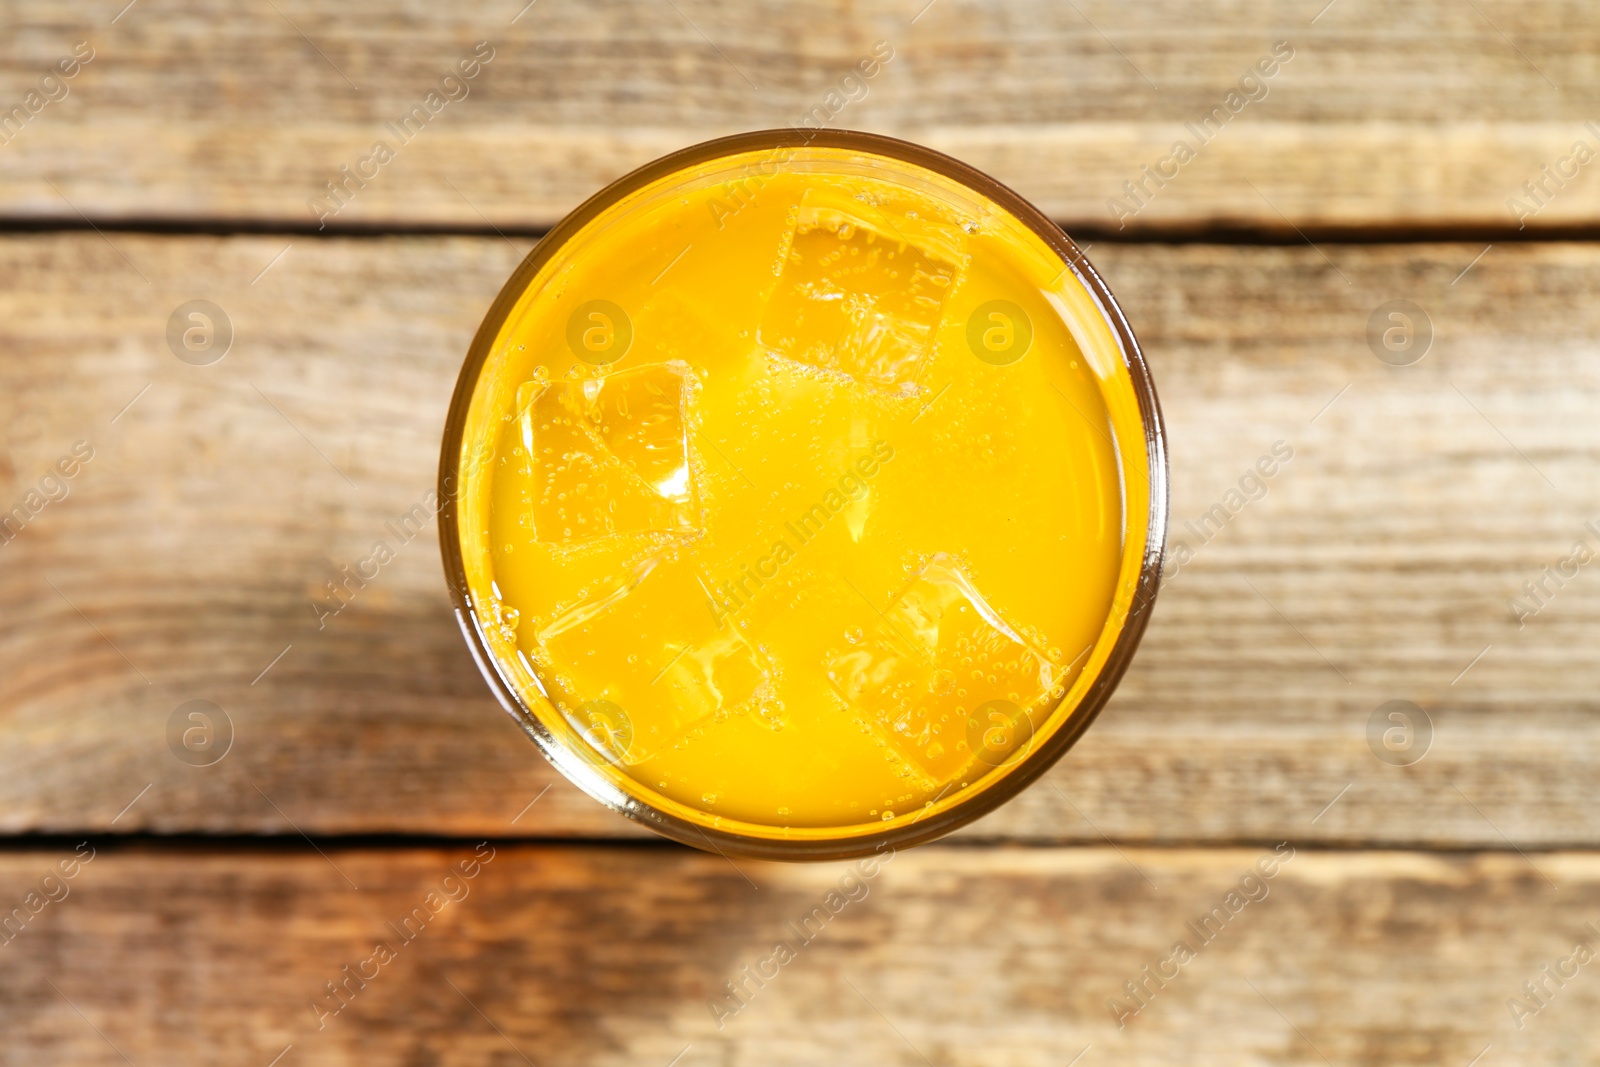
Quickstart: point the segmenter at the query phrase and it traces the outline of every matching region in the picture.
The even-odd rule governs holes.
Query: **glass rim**
[[[656,159],[601,188],[545,233],[504,284],[476,332],[456,382],[443,431],[437,488],[441,555],[455,616],[471,653],[491,691],[555,769],[602,805],[671,839],[702,850],[762,859],[821,861],[851,859],[914,846],[939,838],[995,810],[1031,785],[1073,746],[1098,716],[1127,669],[1143,635],[1160,582],[1170,508],[1167,445],[1162,413],[1148,366],[1126,317],[1107,285],[1065,231],[1007,185],[952,157],[915,143],[876,134],[797,127],[748,132],[704,141]],[[1149,494],[1144,557],[1125,618],[1102,667],[1064,722],[993,784],[933,815],[875,832],[830,838],[794,839],[761,837],[698,824],[632,795],[596,771],[552,733],[507,678],[481,630],[467,580],[457,512],[461,447],[476,386],[503,325],[529,284],[564,245],[612,204],[670,174],[721,158],[758,150],[829,148],[859,151],[922,167],[980,194],[1012,214],[1047,245],[1090,293],[1119,346],[1138,405],[1146,453]]]

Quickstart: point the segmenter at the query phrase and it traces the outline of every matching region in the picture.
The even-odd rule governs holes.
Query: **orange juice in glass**
[[[610,807],[692,846],[781,858],[837,858],[934,838],[992,809],[1042,773],[1086,729],[1132,657],[1156,589],[1167,515],[1165,447],[1155,393],[1131,332],[1107,289],[1062,231],[996,181],[925,148],[866,134],[777,131],[726,138],[671,155],[625,177],[584,204],[545,237],[504,288],[479,331],[457,387],[441,456],[441,540],[463,630],[494,692],[565,775]]]

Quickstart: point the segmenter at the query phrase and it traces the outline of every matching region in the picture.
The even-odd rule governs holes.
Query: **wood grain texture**
[[[1588,92],[1600,77],[1600,33],[1584,0],[1387,3],[1371,0],[1259,0],[1207,6],[1176,0],[992,3],[964,0],[807,3],[773,0],[737,5],[621,0],[585,4],[379,5],[235,5],[206,0],[137,4],[112,23],[119,2],[64,7],[48,0],[9,0],[0,7],[0,108],[18,105],[52,63],[86,39],[96,53],[62,100],[45,105],[0,152],[0,218],[238,220],[314,225],[306,202],[385,139],[398,153],[332,222],[341,226],[546,227],[603,184],[655,156],[716,135],[797,123],[822,104],[828,126],[883,132],[925,142],[995,174],[1070,226],[1117,226],[1107,202],[1186,137],[1200,152],[1127,225],[1136,228],[1260,227],[1517,226],[1507,202],[1582,139],[1600,150],[1599,114]],[[389,132],[480,39],[496,50],[464,99],[445,105],[408,144]],[[1188,133],[1278,41],[1289,41],[1295,55],[1209,144]],[[1530,226],[1593,226],[1600,218],[1600,166],[1588,165],[1549,194]],[[828,96],[881,39],[895,57],[846,104]]]
[[[474,849],[358,850],[180,853],[104,849],[0,951],[0,1063],[211,1063],[280,1064],[679,1064],[1063,1065],[1089,1047],[1080,1064],[1466,1064],[1491,1044],[1496,1062],[1593,1064],[1600,980],[1584,966],[1517,1027],[1506,1001],[1572,954],[1578,940],[1600,941],[1600,861],[1594,854],[1538,854],[1537,869],[1514,853],[1468,856],[1300,850],[1270,878],[1245,884],[1259,899],[1239,907],[1204,944],[1186,925],[1223,906],[1264,850],[966,849],[936,846],[898,855],[867,878],[839,866],[740,864],[675,848],[509,847],[502,844],[471,879],[444,880]],[[1182,940],[1198,953],[1120,1030],[1107,1003]],[[0,857],[0,904],[19,903],[68,848]],[[796,953],[718,1025],[710,1005],[783,942]],[[336,1016],[324,983],[345,981],[345,966],[366,974]],[[404,943],[394,929],[432,894],[437,914]],[[368,962],[381,941],[396,957],[380,967]],[[808,943],[789,927],[812,916]]]
[[[0,239],[0,424],[6,428],[0,507],[20,503],[76,440],[91,442],[96,455],[0,552],[0,830],[614,835],[638,832],[559,780],[489,697],[450,616],[433,529],[403,543],[389,526],[429,492],[447,398],[472,330],[528,242],[465,238],[332,239],[169,237],[85,233]],[[1102,719],[1046,780],[966,833],[1043,841],[1185,843],[1281,840],[1481,847],[1591,845],[1600,840],[1597,620],[1600,583],[1586,567],[1520,628],[1506,601],[1564,557],[1599,514],[1600,384],[1600,247],[1549,243],[1493,247],[1456,245],[1277,247],[1098,245],[1089,252],[1125,305],[1153,365],[1172,437],[1174,536],[1195,554],[1167,583],[1135,664]],[[1376,360],[1364,337],[1372,309],[1397,296],[1425,305],[1436,337],[1422,362],[1400,369]],[[171,309],[196,296],[224,305],[236,330],[231,352],[200,368],[174,359],[163,336]],[[1381,764],[1366,743],[1369,717],[1389,699],[1416,701],[1433,720],[1431,752],[1408,769]],[[181,764],[166,743],[170,716],[193,699],[215,701],[233,721],[233,748],[213,767]],[[1185,527],[1227,496],[1279,440],[1295,455],[1208,543]],[[312,598],[381,538],[399,556],[320,630]]]

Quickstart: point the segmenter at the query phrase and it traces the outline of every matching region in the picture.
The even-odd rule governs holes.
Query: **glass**
[[[675,840],[720,852],[785,859],[838,859],[932,840],[988,812],[1031,783],[1073,744],[1103,706],[1135,651],[1157,589],[1168,513],[1166,445],[1156,395],[1133,333],[1105,285],[1067,235],[1014,192],[954,159],[906,142],[855,132],[788,130],[735,135],[663,157],[605,188],[556,225],[512,275],[476,334],[451,403],[440,460],[441,545],[459,624],[492,691],[555,766],[595,799]]]

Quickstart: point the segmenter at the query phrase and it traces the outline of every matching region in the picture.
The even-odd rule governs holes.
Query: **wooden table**
[[[317,8],[302,0],[235,5],[209,0],[4,0],[0,24],[0,509],[24,508],[0,540],[0,870],[0,1063],[317,1064],[1418,1064],[1599,1063],[1600,966],[1573,955],[1583,940],[1600,953],[1599,577],[1579,561],[1600,552],[1600,158],[1600,60],[1600,24],[1582,0],[1333,0],[824,3],[551,0]],[[898,134],[950,152],[1008,181],[1078,236],[1125,306],[1153,366],[1171,430],[1174,536],[1193,554],[1164,589],[1136,663],[1099,724],[1037,787],[947,842],[896,855],[808,942],[792,933],[848,868],[735,862],[663,844],[590,802],[551,771],[491,699],[451,622],[431,527],[321,629],[311,600],[429,491],[447,397],[470,336],[499,286],[544,229],[598,186],[653,156],[722,133],[798,122],[819,109],[829,125]],[[479,41],[493,54],[373,177],[325,198]],[[1432,347],[1409,367],[1380,361],[1368,341],[1373,311],[1402,298],[1424,309]],[[209,366],[174,359],[167,319],[193,298],[224,309],[232,345]],[[1388,700],[1412,701],[1432,723],[1426,757],[1406,767],[1376,757],[1368,723]],[[227,755],[202,767],[174,758],[169,721],[197,699],[220,708]],[[1191,528],[1278,441],[1294,458],[1215,533]],[[870,82],[842,80],[882,40],[894,55]],[[784,938],[797,956],[762,983],[751,978]],[[1199,145],[1192,161],[1165,163],[1179,137]],[[1292,56],[1238,87],[1273,49]]]

